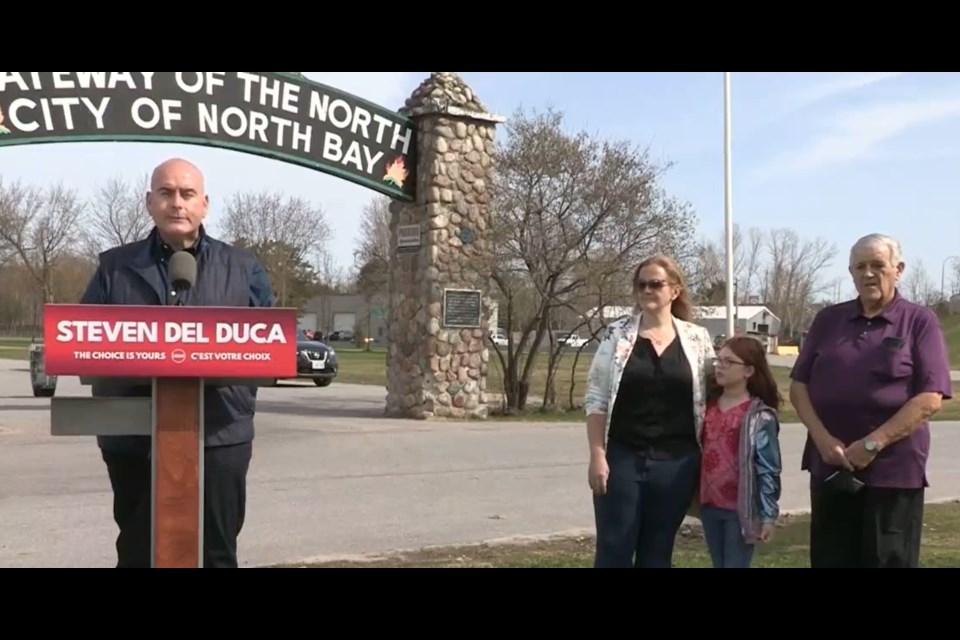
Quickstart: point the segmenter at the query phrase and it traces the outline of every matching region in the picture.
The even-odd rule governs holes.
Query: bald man
[[[171,159],[155,168],[145,203],[155,227],[146,239],[109,250],[100,255],[98,268],[82,297],[81,304],[168,305],[175,303],[166,267],[173,252],[187,250],[197,258],[198,279],[184,303],[193,306],[274,306],[274,298],[270,282],[257,256],[207,236],[203,224],[210,209],[202,172],[187,160]],[[205,442],[204,475],[204,568],[237,568],[237,540],[245,518],[247,472],[252,455],[256,387],[236,386],[206,388],[204,396]],[[151,566],[151,437],[140,436],[97,437],[114,493],[114,518],[120,530],[117,540],[118,568],[147,568]],[[150,397],[151,384],[111,378],[93,385],[94,397]]]

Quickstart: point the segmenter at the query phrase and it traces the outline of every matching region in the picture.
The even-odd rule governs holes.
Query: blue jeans
[[[701,519],[708,548],[715,568],[747,568],[751,566],[755,546],[747,544],[744,540],[736,511],[706,505],[701,507]]]
[[[610,472],[605,496],[594,496],[594,503],[597,537],[595,568],[670,568],[676,536],[694,497],[699,479],[700,451],[675,460],[659,460],[646,458],[628,447],[612,441],[608,443],[606,456]]]

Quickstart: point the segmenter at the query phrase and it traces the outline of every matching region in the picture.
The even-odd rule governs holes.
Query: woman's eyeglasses
[[[648,288],[652,291],[658,291],[662,289],[667,285],[666,281],[658,279],[652,280],[638,280],[636,283],[636,291],[643,291]]]

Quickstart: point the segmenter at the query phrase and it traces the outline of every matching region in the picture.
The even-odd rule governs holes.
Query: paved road
[[[593,521],[586,481],[586,445],[582,426],[567,424],[499,424],[422,423],[381,419],[382,389],[342,384],[323,389],[301,384],[261,390],[258,438],[249,481],[248,521],[239,543],[244,566],[489,540],[497,538],[592,529]],[[49,437],[48,402],[31,397],[24,362],[0,361],[0,567],[111,567],[115,531],[105,470],[93,439]],[[931,462],[931,499],[960,496],[960,423],[938,423],[934,429],[934,451]],[[804,433],[801,426],[787,425],[782,433],[785,462],[783,509],[794,510],[807,508],[803,475],[797,470]],[[61,378],[57,395],[86,395],[75,379]]]

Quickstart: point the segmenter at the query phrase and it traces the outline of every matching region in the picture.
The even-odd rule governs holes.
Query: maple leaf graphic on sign
[[[386,174],[383,179],[384,182],[388,183],[397,188],[402,188],[405,181],[409,174],[405,166],[403,157],[399,157],[387,167]]]
[[[0,108],[0,135],[6,135],[11,133],[10,129],[4,126],[4,113],[2,108]]]

